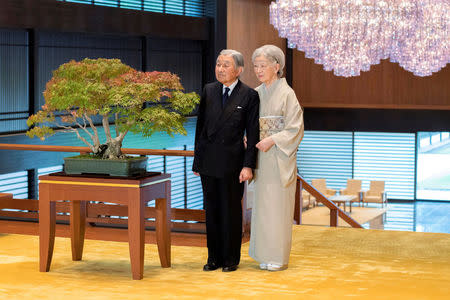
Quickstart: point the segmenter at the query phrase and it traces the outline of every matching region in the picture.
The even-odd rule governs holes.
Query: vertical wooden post
[[[302,222],[302,218],[301,220],[302,214],[303,205],[302,192],[302,183],[300,179],[298,178],[297,177],[296,186],[295,204],[294,211],[294,220],[297,225],[300,225]]]
[[[335,227],[337,227],[338,223],[338,210],[336,209],[330,209],[330,226]]]

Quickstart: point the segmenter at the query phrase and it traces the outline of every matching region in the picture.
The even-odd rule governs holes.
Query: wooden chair
[[[342,195],[349,195],[356,196],[359,202],[359,206],[361,206],[362,196],[362,180],[354,179],[348,179],[346,188],[341,190],[340,193]]]
[[[326,179],[312,179],[311,183],[312,183],[313,186],[327,198],[336,194],[336,190],[327,188],[326,181]]]
[[[386,202],[387,204],[387,199],[385,189],[385,182],[383,181],[371,181],[370,184],[370,189],[367,191],[363,192],[363,203],[381,203],[382,207],[383,207]]]

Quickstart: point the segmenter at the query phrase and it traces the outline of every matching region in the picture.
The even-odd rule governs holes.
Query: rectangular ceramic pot
[[[142,174],[146,172],[147,161],[147,157],[138,157],[131,159],[105,159],[83,158],[79,157],[64,157],[64,172],[67,174],[101,174],[113,176],[132,176]]]

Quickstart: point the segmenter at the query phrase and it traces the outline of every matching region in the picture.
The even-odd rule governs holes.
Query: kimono
[[[304,133],[303,113],[293,89],[289,86],[284,78],[281,78],[271,84],[268,88],[263,84],[256,88],[260,98],[260,117],[275,116],[284,116],[284,129],[270,136],[276,144],[266,152],[259,151],[257,165],[254,178],[254,197],[252,206],[251,231],[249,254],[252,258],[261,263],[284,265],[288,264],[291,247],[297,173],[296,154]]]

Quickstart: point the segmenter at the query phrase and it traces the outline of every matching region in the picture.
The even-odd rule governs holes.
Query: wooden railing
[[[297,224],[301,224],[302,198],[302,189],[305,189],[321,203],[330,209],[330,226],[337,226],[338,222],[338,216],[354,228],[362,228],[362,226],[333,203],[300,176],[297,179],[296,204],[294,214],[294,219]],[[112,215],[117,216],[127,216],[127,209],[123,207],[98,203],[91,203],[88,208],[88,214],[87,218],[88,222],[111,223],[121,224],[127,221],[123,219],[112,219],[104,216]],[[201,223],[187,223],[173,222],[171,227],[182,229],[204,231],[205,214],[204,210],[194,209],[186,209],[172,208],[172,220],[196,221]],[[0,209],[4,208],[25,210],[29,212],[14,212],[0,211],[0,216],[4,216],[20,218],[37,219],[37,200],[29,199],[15,199],[3,203]],[[7,150],[48,151],[57,152],[69,152],[88,153],[92,151],[87,147],[65,146],[39,145],[18,144],[0,144],[0,149]],[[184,156],[193,157],[194,151],[178,150],[148,149],[141,149],[123,148],[122,152],[126,154],[147,155],[178,156]],[[244,231],[249,232],[251,213],[247,208],[245,194],[243,199]],[[61,202],[57,207],[57,211],[64,213],[68,212],[68,206]],[[154,218],[153,208],[150,207],[146,209],[146,218]],[[57,217],[60,220],[65,220],[69,218],[63,215]],[[152,222],[147,222],[146,225],[152,225]]]
[[[25,150],[40,151],[63,152],[69,152],[88,153],[92,151],[89,147],[71,146],[63,146],[41,145],[15,144],[0,144],[0,149],[7,150]],[[194,156],[194,151],[178,150],[149,149],[122,148],[122,152],[125,154],[150,155],[176,156],[185,156],[190,157]]]
[[[297,224],[301,224],[301,220],[302,200],[302,194],[301,192],[303,188],[314,197],[315,197],[317,201],[321,203],[330,209],[330,226],[338,227],[338,217],[339,217],[351,226],[355,228],[363,228],[361,224],[360,224],[352,218],[331,201],[329,200],[313,186],[304,179],[299,175],[297,177],[297,181],[296,202],[298,201],[298,204],[295,205],[300,209],[296,209],[294,215],[294,220],[296,220]]]
[[[91,224],[126,224],[128,219],[114,218],[109,218],[109,216],[121,216],[125,217],[129,214],[127,208],[119,205],[109,205],[101,203],[89,202],[87,209],[87,221]],[[0,204],[0,216],[16,219],[38,220],[38,200],[34,199],[14,199],[3,199]],[[171,208],[171,214],[172,220],[190,221],[192,222],[172,222],[172,228],[178,230],[196,232],[206,232],[205,223],[205,211],[201,209],[189,209]],[[87,153],[91,152],[89,147],[45,145],[13,144],[0,144],[0,150],[16,150],[37,151],[68,152]],[[185,156],[190,157],[194,156],[194,151],[176,150],[150,149],[144,149],[122,148],[123,154],[149,155],[166,156]],[[58,213],[63,213],[57,215],[57,220],[62,221],[68,221],[70,216],[66,215],[69,211],[69,207],[67,202],[58,202],[56,208]],[[244,229],[247,233],[250,228],[250,215],[244,209],[244,219],[243,221]],[[145,208],[145,219],[154,218],[155,214],[154,206]],[[146,221],[146,226],[154,226],[154,221]],[[1,209],[5,209],[22,210],[20,211],[6,211]],[[246,207],[246,203],[243,203],[243,207]]]

